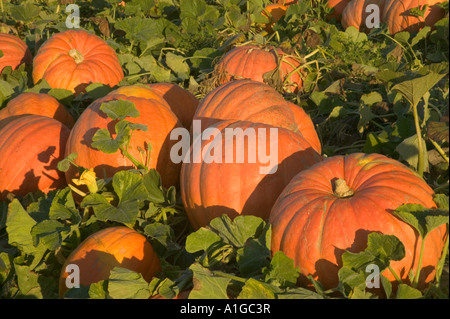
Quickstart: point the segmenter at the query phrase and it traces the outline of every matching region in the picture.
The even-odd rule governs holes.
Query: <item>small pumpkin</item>
[[[265,74],[270,74],[267,72],[278,72],[278,80],[273,74],[267,77],[272,81],[276,81],[272,84],[295,94],[302,86],[302,82],[301,71],[296,69],[301,66],[298,60],[289,56],[280,49],[271,46],[265,47],[261,47],[254,45],[242,45],[234,48],[225,54],[216,65],[214,72],[217,78],[218,83],[222,84],[234,79],[249,79],[260,82],[266,83]]]
[[[114,122],[99,109],[102,103],[121,99],[135,103],[136,109],[140,112],[140,116],[136,118],[125,118],[129,122],[147,125],[148,131],[135,130],[132,135],[128,152],[137,159],[142,158],[139,149],[146,150],[151,145],[149,168],[155,168],[162,175],[162,183],[166,187],[178,184],[181,165],[170,160],[170,148],[177,142],[170,140],[169,136],[172,130],[181,126],[179,120],[162,97],[156,94],[156,98],[138,97],[136,92],[144,95],[148,93],[155,94],[151,90],[138,86],[122,87],[95,101],[88,106],[79,117],[72,130],[67,143],[66,154],[77,153],[78,155],[74,162],[78,165],[93,170],[99,178],[110,177],[120,170],[134,168],[132,162],[119,151],[112,154],[107,154],[92,147],[92,138],[98,129],[108,129],[111,135],[115,137],[115,129]],[[66,173],[67,182],[70,183],[73,179],[78,177],[78,170],[71,168]]]
[[[26,114],[32,114],[46,116],[58,120],[69,128],[72,128],[75,122],[72,116],[60,102],[50,95],[43,93],[25,92],[10,100],[5,108],[0,111],[0,124],[5,119],[9,117],[18,116]]]
[[[287,8],[285,5],[279,4],[270,4],[265,7],[261,13],[264,16],[268,18],[269,22],[266,24],[264,29],[269,33],[273,32],[272,26],[278,21],[286,14]]]
[[[157,272],[161,270],[160,260],[150,244],[144,236],[132,229],[122,226],[109,227],[94,233],[85,239],[68,257],[63,265],[59,281],[59,296],[62,298],[67,290],[66,279],[70,276],[65,267],[71,264],[79,266],[80,284],[86,286],[109,278],[110,272],[114,267],[122,267],[140,273],[147,282],[150,282]]]
[[[386,23],[391,34],[394,34],[403,31],[416,31],[425,26],[432,26],[439,20],[445,17],[445,10],[435,5],[444,1],[442,0],[386,0],[382,17],[382,21]],[[410,15],[410,10],[419,6],[423,6],[428,4],[428,7],[423,18]]]
[[[366,249],[368,234],[374,232],[396,236],[405,246],[406,255],[401,261],[391,261],[391,266],[404,281],[408,282],[408,273],[412,267],[417,268],[421,243],[418,233],[409,225],[394,216],[392,212],[401,205],[411,203],[420,204],[429,208],[436,207],[433,198],[434,191],[416,174],[401,163],[380,154],[369,154],[356,153],[346,156],[336,156],[328,158],[295,176],[283,191],[272,208],[269,220],[272,226],[272,253],[281,250],[292,259],[301,272],[302,283],[307,284],[306,276],[310,275],[328,289],[338,287],[338,271],[342,264],[342,255],[345,250],[356,253]],[[419,282],[419,288],[434,278],[435,268],[443,249],[446,230],[444,225],[430,232],[426,240],[421,274]],[[388,269],[383,273],[391,282],[396,281]]]
[[[196,110],[199,104],[199,100],[189,91],[173,83],[154,83],[146,85],[153,90],[154,90],[164,98],[172,110],[179,119],[182,125],[186,128],[190,128]]]
[[[236,80],[228,82],[218,87],[205,96],[205,98],[201,100],[194,116],[194,120],[200,120],[203,129],[221,120],[237,120],[268,124],[277,127],[282,127],[294,131],[298,131],[298,127],[293,113],[283,96],[270,86],[261,82],[247,79],[245,80]]]
[[[194,229],[206,226],[214,218],[226,214],[232,218],[237,216],[251,214],[267,220],[271,208],[281,191],[298,172],[311,166],[321,160],[320,156],[302,136],[287,129],[274,127],[270,125],[245,121],[221,121],[209,127],[213,131],[209,138],[201,141],[199,149],[204,155],[209,154],[214,158],[196,159],[199,154],[192,146],[189,153],[190,161],[183,161],[180,180],[181,195],[187,215]],[[258,155],[263,144],[269,157],[265,163]],[[227,141],[227,131],[237,132],[242,129],[242,134],[237,133],[237,137]],[[271,129],[275,129],[277,133],[277,140],[271,140]],[[252,136],[252,131],[255,135],[245,142],[244,135]],[[241,160],[237,159],[237,152],[243,152]],[[268,172],[272,168],[276,169],[272,173]],[[249,143],[254,137],[254,144]],[[250,160],[251,156],[255,156],[254,160]]]
[[[92,83],[102,83],[113,87],[119,83],[123,78],[124,74],[115,51],[103,40],[94,34],[91,34],[83,30],[69,30],[55,34],[40,47],[33,61],[33,78],[35,85],[40,79],[45,79],[52,88],[58,88],[70,90],[77,94],[84,91],[87,86]]]
[[[5,33],[0,33],[0,50],[2,54],[0,54],[0,74],[5,66],[11,66],[14,71],[18,67],[23,63],[30,64],[32,63],[32,55],[28,47],[23,40],[16,36],[11,34]]]
[[[0,131],[0,200],[5,200],[8,193],[12,193],[18,196],[23,196],[31,192],[40,191],[46,193],[51,190],[62,188],[66,186],[64,175],[57,170],[57,163],[64,158],[65,146],[70,133],[70,129],[57,120],[48,117],[37,115],[25,115],[18,117],[10,117],[1,122]]]

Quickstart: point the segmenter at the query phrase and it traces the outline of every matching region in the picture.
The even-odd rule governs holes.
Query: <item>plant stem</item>
[[[389,270],[397,281],[398,283],[402,284],[403,282],[396,272],[395,271],[391,266],[390,264],[388,267]]]
[[[239,282],[245,283],[246,281],[246,279],[236,276],[220,271],[212,271],[213,274],[228,278]]]
[[[433,140],[434,139],[429,138],[430,141],[436,149],[441,156],[447,163],[448,165],[449,163],[449,158],[448,158],[443,150],[438,143]]]
[[[427,235],[425,235],[424,238],[422,238],[421,248],[419,257],[418,266],[415,277],[413,281],[413,288],[415,288],[417,287],[420,275],[422,264],[424,250],[425,242]]]
[[[147,171],[148,171],[148,168],[146,167],[134,157],[124,148],[122,146],[120,149],[123,155],[129,159],[138,169],[143,169]]]
[[[417,104],[413,105],[413,109],[414,121],[416,130],[418,147],[418,174],[422,177],[423,177],[424,165],[423,144],[422,134],[420,124],[418,112],[417,108]]]

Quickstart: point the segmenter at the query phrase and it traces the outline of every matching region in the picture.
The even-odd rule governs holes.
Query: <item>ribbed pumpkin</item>
[[[416,31],[425,26],[432,26],[440,19],[444,18],[445,14],[444,9],[438,7],[436,4],[444,1],[442,0],[386,0],[382,17],[382,21],[387,24],[391,35],[403,31]],[[424,18],[412,16],[408,13],[410,9],[425,5],[429,5],[424,17]]]
[[[132,96],[128,96],[120,93],[130,94],[131,91],[145,93],[146,88],[136,87],[127,88],[122,87],[91,103],[81,115],[72,129],[67,145],[66,154],[75,153],[79,154],[74,163],[86,168],[94,169],[98,177],[110,177],[119,170],[134,168],[130,160],[122,155],[120,151],[112,154],[106,154],[92,147],[92,138],[98,129],[107,128],[110,132],[111,136],[115,137],[114,122],[100,110],[101,103],[121,99],[133,102],[141,115],[136,118],[125,118],[129,122],[147,125],[148,131],[137,130],[133,132],[128,152],[137,159],[141,158],[138,148],[147,149],[146,145],[151,144],[151,150],[149,168],[156,168],[161,175],[164,186],[178,185],[181,164],[174,164],[170,159],[170,152],[172,145],[177,142],[169,140],[169,134],[174,128],[181,127],[179,120],[164,100],[158,94],[156,99]],[[72,169],[66,173],[68,184],[76,175],[78,170]]]
[[[9,117],[18,116],[26,114],[32,114],[45,116],[56,119],[71,129],[74,124],[74,120],[72,116],[61,103],[53,97],[44,93],[25,92],[10,100],[5,108],[0,111],[0,124],[5,119]]]
[[[202,127],[205,128],[221,120],[237,120],[268,124],[273,126],[285,128],[289,129],[293,131],[299,131],[292,111],[283,96],[274,89],[268,85],[257,81],[249,80],[234,80],[226,83],[213,90],[201,100],[194,117],[194,120],[201,120]]]
[[[242,45],[234,48],[225,54],[215,67],[215,73],[219,84],[222,84],[233,79],[249,79],[260,82],[265,83],[264,76],[267,72],[273,71],[280,65],[278,72],[281,80],[284,82],[289,74],[285,87],[285,89],[291,92],[297,92],[302,86],[302,79],[300,74],[300,70],[295,71],[300,65],[296,59],[289,57],[279,48],[269,47],[264,48],[253,45]]]
[[[30,64],[32,63],[32,56],[30,51],[27,45],[18,37],[14,35],[5,33],[0,33],[0,51],[4,54],[0,58],[0,74],[5,66],[11,66],[13,70],[14,70],[23,63]]]
[[[191,93],[187,90],[173,83],[153,83],[151,84],[147,84],[150,89],[154,90],[164,98],[172,110],[179,119],[182,124],[185,128],[189,128],[191,126],[194,115],[200,101]]]
[[[145,237],[134,230],[127,227],[118,226],[116,227],[109,227],[94,233],[88,237],[70,254],[62,268],[59,283],[59,295],[61,298],[68,289],[66,285],[66,279],[70,275],[66,271],[67,265],[74,264],[79,267],[80,285],[86,286],[99,281],[109,279],[110,271],[115,267],[122,267],[142,274],[143,278],[149,283],[157,272],[161,270],[161,265],[158,257],[150,244]]]
[[[341,257],[345,249],[355,253],[365,249],[367,245],[367,238],[370,231],[397,236],[405,246],[406,254],[405,258],[399,261],[392,261],[391,266],[402,279],[406,280],[412,265],[417,268],[421,243],[418,233],[412,227],[395,217],[392,213],[400,205],[410,203],[420,204],[430,208],[435,206],[433,199],[433,191],[423,180],[401,163],[383,155],[355,153],[347,156],[337,156],[331,157],[296,175],[283,191],[272,209],[269,220],[272,225],[272,253],[280,250],[290,257],[300,269],[303,276],[311,275],[322,283],[325,289],[336,287],[338,282],[338,270],[342,265]],[[420,287],[434,277],[435,268],[444,244],[445,225],[431,232],[426,241],[420,281]],[[382,274],[394,282],[391,272],[387,271]]]
[[[365,30],[370,31],[366,25],[366,20],[371,11],[366,12],[366,8],[370,5],[377,5],[379,9],[379,18],[381,24],[381,18],[386,0],[352,0],[345,8],[342,14],[342,18],[341,22],[343,27],[348,28],[349,26],[353,26],[357,28],[361,31]]]
[[[291,102],[287,102],[290,108],[294,115],[295,121],[298,127],[298,130],[301,134],[309,143],[315,151],[321,154],[322,149],[321,148],[321,143],[313,122],[310,117],[303,108]]]
[[[33,79],[35,84],[42,79],[46,80],[52,88],[57,88],[66,89],[78,93],[83,92],[86,86],[92,83],[102,83],[112,87],[118,84],[123,78],[123,72],[115,51],[103,40],[97,36],[82,30],[70,30],[55,34],[40,47],[33,61]]]
[[[301,135],[286,129],[278,128],[265,124],[240,121],[221,121],[210,127],[216,129],[208,139],[202,140],[199,149],[203,154],[214,155],[214,160],[196,157],[195,140],[190,150],[190,162],[184,161],[182,166],[180,182],[181,196],[189,219],[193,228],[197,229],[208,224],[214,218],[226,214],[232,218],[241,215],[253,214],[267,220],[271,208],[278,196],[293,176],[321,160],[320,156]],[[226,142],[226,131],[241,129],[243,134],[238,134],[239,138],[233,138],[231,142]],[[266,147],[264,155],[273,156],[272,160],[265,163],[258,155],[260,151],[259,142]],[[260,168],[266,168],[274,164],[278,166],[274,174],[270,174]],[[270,128],[278,130],[277,140],[270,140]],[[246,133],[250,134],[253,129],[255,143],[250,143],[251,139],[243,138]],[[237,152],[243,152],[243,159],[239,162],[236,156]],[[254,161],[249,159],[253,151],[255,155]],[[213,154],[216,150],[221,153]],[[233,157],[230,158],[230,150]]]
[[[334,8],[334,9],[333,13],[328,17],[330,18],[334,18],[338,21],[340,21],[342,16],[342,14],[345,8],[351,0],[324,0],[327,1],[327,6],[330,8]]]
[[[34,192],[40,190],[46,193],[51,190],[62,188],[66,186],[64,175],[59,172],[56,167],[58,162],[64,158],[64,154],[66,142],[71,130],[56,120],[48,117],[36,115],[24,115],[19,117],[13,117],[2,121],[0,128],[0,200],[6,200],[6,195],[10,192],[19,196],[23,196],[30,192]]]
[[[269,4],[271,5],[267,5],[261,13],[262,15],[267,17],[269,19],[269,23],[266,24],[265,29],[265,30],[270,33],[274,30],[272,30],[273,24],[274,24],[278,21],[286,14],[287,8],[287,7],[281,4]]]

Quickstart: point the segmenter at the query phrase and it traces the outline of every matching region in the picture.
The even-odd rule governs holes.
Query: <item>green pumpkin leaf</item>
[[[282,251],[277,251],[274,255],[268,267],[263,269],[262,272],[265,276],[264,280],[277,286],[284,287],[294,287],[300,274],[299,269],[294,265],[294,261],[290,258],[285,255]]]
[[[237,298],[238,299],[275,299],[275,294],[270,284],[265,283],[260,281],[253,278],[249,278],[246,282]]]
[[[142,274],[135,272],[131,270],[119,267],[114,267],[111,271],[108,281],[108,295],[114,299],[148,299],[150,296],[149,285],[142,276]]]
[[[230,283],[231,279],[215,274],[206,268],[205,268],[198,263],[193,263],[189,268],[193,273],[193,287],[191,292],[189,295],[189,299],[228,299],[227,288],[228,284]]]
[[[110,119],[115,120],[123,120],[128,117],[132,117],[135,118],[140,116],[140,113],[135,106],[133,102],[127,100],[119,99],[120,100],[115,100],[102,103],[100,107],[100,110],[107,114]]]
[[[418,290],[408,285],[404,284],[400,284],[397,289],[396,298],[397,299],[418,299],[422,298],[422,293]]]
[[[164,190],[163,190],[161,178],[160,174],[154,169],[150,169],[143,177],[143,184],[147,192],[147,199],[156,204],[165,202]]]
[[[210,247],[214,246],[218,243],[222,242],[221,237],[214,232],[206,228],[203,227],[192,233],[187,236],[186,241],[185,247],[187,252],[191,253],[195,253],[201,251],[208,251]]]
[[[97,149],[103,152],[108,154],[112,154],[116,152],[121,148],[126,146],[130,138],[131,134],[131,130],[128,121],[120,121],[115,125],[115,129],[117,136],[113,139],[111,135],[107,129],[99,129],[94,135],[92,139],[92,147]]]
[[[33,237],[31,231],[32,229],[37,223],[22,206],[19,200],[15,199],[8,205],[8,212],[6,222],[6,230],[8,234],[8,242],[9,244],[18,248],[22,251],[27,254],[33,254],[37,248],[34,246]]]
[[[426,238],[429,233],[436,228],[444,224],[449,223],[449,214],[448,210],[440,209],[428,209],[419,204],[406,204],[397,208],[393,213],[393,215],[407,223],[419,232],[419,234],[422,238]]]

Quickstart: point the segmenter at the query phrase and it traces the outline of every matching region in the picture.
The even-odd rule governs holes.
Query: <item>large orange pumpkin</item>
[[[278,128],[265,124],[240,121],[221,121],[210,127],[215,129],[211,136],[201,141],[195,139],[188,155],[191,160],[183,162],[180,181],[181,196],[191,225],[196,229],[206,225],[214,218],[226,214],[232,218],[241,215],[251,214],[266,219],[274,202],[293,176],[321,160],[320,156],[301,135],[283,128]],[[230,142],[226,142],[227,131],[235,132],[241,128],[242,133],[233,138]],[[214,156],[214,160],[209,160],[204,156],[200,159],[195,148],[196,141],[200,141],[198,150],[204,154]],[[277,156],[266,163],[258,156],[259,152],[264,152],[263,147],[267,156]],[[278,133],[277,139],[270,139],[271,129],[275,129]],[[273,174],[268,173],[269,165],[277,165],[276,170]],[[243,157],[239,162],[237,152],[243,152]],[[255,135],[252,138],[252,130]],[[249,137],[244,138],[247,133]]]
[[[303,137],[307,140],[314,150],[321,154],[321,143],[313,122],[310,117],[303,108],[291,102],[287,102],[290,108],[294,115],[295,121],[298,127],[298,132],[300,132]]]
[[[406,257],[399,261],[392,261],[391,266],[402,279],[406,281],[411,267],[417,267],[421,241],[417,232],[409,225],[396,218],[392,213],[400,205],[410,203],[420,204],[426,207],[435,207],[433,199],[433,191],[423,180],[401,163],[383,155],[355,153],[347,156],[337,156],[328,158],[294,177],[281,194],[272,209],[269,220],[272,225],[272,253],[280,250],[290,257],[300,269],[303,279],[309,275],[323,284],[325,289],[336,287],[338,282],[338,271],[342,264],[341,256],[346,249],[355,253],[366,249],[368,234],[372,232],[394,235],[405,245]],[[444,243],[445,225],[431,232],[426,240],[419,288],[434,278],[435,268],[442,251]],[[390,271],[382,273],[390,280],[395,281]]]
[[[2,121],[0,128],[0,200],[5,200],[8,193],[12,193],[19,196],[23,196],[30,192],[34,192],[40,190],[46,193],[51,190],[62,188],[66,186],[64,175],[57,170],[57,163],[64,158],[64,154],[66,142],[70,133],[70,129],[57,120],[48,117],[37,115],[25,115],[18,117],[12,117]]]
[[[435,5],[438,3],[443,2],[443,0],[386,0],[383,13],[382,19],[388,26],[390,33],[393,34],[403,31],[416,31],[425,26],[432,26],[439,20],[445,17],[445,10]],[[429,6],[425,14],[424,18],[412,16],[409,13],[409,9],[427,5]]]
[[[275,70],[280,65],[278,70],[281,81],[285,81],[288,75],[290,75],[286,82],[285,89],[291,92],[297,92],[302,86],[301,70],[296,70],[301,64],[295,59],[286,55],[281,49],[269,46],[265,48],[254,45],[242,45],[234,48],[224,55],[217,64],[214,71],[217,77],[219,85],[234,79],[249,79],[265,83],[264,75]]]
[[[237,120],[268,124],[273,126],[285,128],[289,129],[293,131],[298,131],[298,127],[293,113],[283,96],[270,86],[261,82],[252,80],[234,80],[226,83],[213,90],[201,100],[194,117],[194,120],[201,120],[202,127],[205,128],[221,120]]]
[[[66,89],[78,93],[83,92],[86,86],[92,83],[102,83],[113,87],[119,83],[124,77],[123,71],[115,52],[106,42],[97,36],[82,30],[70,30],[55,34],[40,47],[33,61],[33,79],[35,84],[42,79],[46,80],[52,88],[57,88]]]
[[[178,184],[181,165],[173,163],[170,158],[170,149],[176,142],[169,139],[170,132],[181,125],[178,119],[161,96],[157,95],[155,99],[126,95],[135,92],[148,93],[146,87],[122,87],[91,103],[81,115],[75,124],[70,135],[67,145],[66,154],[77,153],[76,164],[86,168],[93,169],[99,178],[110,177],[119,170],[134,168],[133,163],[119,151],[112,154],[107,154],[92,147],[92,138],[98,129],[108,129],[111,135],[115,138],[115,122],[99,109],[102,103],[121,99],[135,103],[136,109],[140,112],[140,116],[136,118],[125,118],[129,122],[147,125],[148,131],[137,130],[133,132],[128,152],[137,159],[141,159],[139,148],[146,150],[151,145],[149,168],[155,168],[161,174],[163,185],[167,187]],[[66,174],[68,184],[76,175],[78,170],[70,169]]]
[[[30,64],[32,63],[32,56],[30,51],[27,45],[18,37],[10,34],[4,33],[0,33],[0,50],[4,56],[0,56],[0,74],[5,66],[11,66],[13,70],[14,70],[23,63]]]
[[[342,14],[342,18],[341,22],[344,28],[348,28],[349,26],[353,26],[357,28],[361,31],[370,29],[366,25],[366,19],[372,12],[366,12],[367,7],[370,5],[374,5],[378,6],[379,12],[379,16],[378,18],[381,24],[381,19],[383,12],[384,7],[386,0],[352,0],[345,8]]]
[[[69,264],[73,264],[79,266],[79,284],[86,286],[99,281],[109,279],[110,271],[115,267],[122,267],[142,274],[144,279],[149,282],[161,268],[160,260],[150,244],[145,237],[134,230],[127,227],[118,226],[103,229],[89,236],[70,254],[62,268],[59,283],[59,296],[62,297],[67,290],[66,279],[70,276],[66,269]]]
[[[154,90],[164,98],[170,107],[171,109],[180,120],[180,121],[185,128],[189,128],[191,126],[194,115],[200,101],[191,93],[187,90],[173,83],[154,83],[146,85],[153,90]]]
[[[5,108],[0,111],[0,124],[5,119],[9,117],[18,116],[26,114],[32,114],[45,116],[56,119],[71,129],[74,124],[74,120],[72,116],[61,103],[53,97],[44,93],[25,92],[10,100]]]

